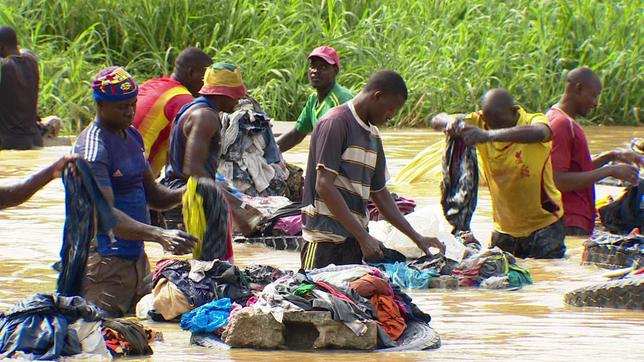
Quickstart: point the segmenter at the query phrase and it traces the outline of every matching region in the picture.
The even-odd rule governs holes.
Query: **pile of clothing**
[[[365,321],[377,321],[379,346],[395,346],[395,342],[403,333],[409,320],[429,323],[431,317],[419,309],[412,301],[397,285],[390,283],[389,278],[377,268],[365,265],[346,265],[344,266],[331,266],[306,272],[302,271],[294,275],[287,275],[266,286],[255,302],[246,304],[255,310],[271,315],[281,324],[285,312],[300,311],[330,311],[333,319],[341,321],[358,336],[366,331]]]
[[[622,196],[616,200],[598,209],[602,227],[612,233],[625,235],[630,233],[635,229],[644,230],[644,179],[641,179],[639,184],[628,187]]]
[[[588,240],[584,241],[584,251],[582,255],[582,264],[592,264],[611,269],[630,267],[634,265],[644,265],[644,235],[641,234],[640,229],[634,229],[629,235],[614,234],[601,230],[595,230]]]
[[[451,276],[457,279],[460,286],[467,287],[482,287],[490,289],[509,289],[513,290],[521,288],[525,285],[533,283],[528,270],[517,266],[515,256],[496,247],[481,251],[480,243],[469,234],[459,234],[457,239],[464,244],[465,248],[464,258],[460,261],[449,259],[443,255],[429,255],[418,258],[410,262],[402,261],[371,264],[388,275],[391,281],[402,288],[417,289],[429,288],[433,279],[439,276]]]
[[[44,360],[54,360],[62,357],[80,354],[90,354],[98,358],[108,358],[116,356],[152,355],[149,343],[162,338],[161,335],[135,322],[123,319],[104,319],[101,310],[81,297],[77,296],[69,297],[58,294],[39,293],[20,302],[9,309],[6,314],[0,314],[0,358],[14,358]]]
[[[270,123],[270,119],[265,113],[256,111],[251,103],[244,105],[240,105],[238,110],[229,114],[223,114],[222,121],[222,138],[221,157],[218,170],[226,179],[232,180],[234,187],[243,193],[250,196],[289,196],[289,189],[287,183],[289,173],[275,140]]]
[[[142,318],[149,318],[159,321],[168,321],[175,320],[194,309],[223,298],[227,298],[236,303],[243,305],[253,297],[253,291],[263,290],[264,286],[276,279],[283,276],[284,272],[268,266],[253,265],[242,271],[237,267],[227,262],[218,260],[209,261],[193,260],[162,259],[157,262],[153,276],[154,289],[152,295],[141,300],[137,306],[137,317]]]

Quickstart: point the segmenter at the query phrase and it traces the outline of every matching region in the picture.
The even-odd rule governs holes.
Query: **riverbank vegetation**
[[[371,72],[386,68],[399,71],[409,83],[410,98],[400,116],[392,122],[399,126],[423,126],[426,116],[445,110],[449,112],[474,110],[483,91],[492,87],[506,87],[531,111],[544,111],[557,100],[563,89],[566,70],[585,64],[597,71],[605,85],[599,109],[589,116],[590,123],[638,125],[641,121],[644,54],[642,48],[644,22],[639,1],[624,0],[514,0],[504,1],[482,0],[192,0],[3,0],[0,9],[0,23],[16,27],[23,46],[36,52],[41,60],[40,115],[56,114],[64,118],[66,132],[76,132],[91,119],[93,104],[88,86],[95,72],[107,64],[125,65],[139,82],[172,71],[172,59],[186,46],[201,46],[218,61],[229,61],[240,65],[249,89],[271,116],[278,120],[295,120],[310,91],[305,77],[307,53],[320,44],[332,45],[340,52],[343,62],[339,82],[357,92]]]

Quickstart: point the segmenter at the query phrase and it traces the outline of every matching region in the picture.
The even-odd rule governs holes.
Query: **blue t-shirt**
[[[115,133],[103,128],[96,119],[80,134],[74,147],[74,152],[78,154],[89,163],[99,186],[111,186],[114,196],[114,206],[135,220],[146,224],[150,223],[149,214],[143,180],[145,172],[149,166],[146,160],[143,139],[135,128],[131,127],[123,131]],[[143,251],[143,240],[124,240],[101,232],[97,236],[99,254],[103,256],[116,256],[135,259],[139,257]]]

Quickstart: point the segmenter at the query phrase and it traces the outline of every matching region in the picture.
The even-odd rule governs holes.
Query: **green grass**
[[[442,111],[453,112],[475,110],[480,96],[491,87],[507,87],[530,111],[544,111],[559,98],[567,70],[580,65],[591,66],[605,83],[599,109],[588,117],[594,123],[635,125],[641,123],[644,54],[642,50],[644,15],[639,1],[548,0],[438,0],[282,0],[264,1],[242,0],[68,0],[2,0],[0,23],[16,27],[24,47],[34,50],[41,59],[41,82],[40,111],[41,115],[56,114],[66,119],[66,132],[76,131],[91,119],[93,105],[88,85],[95,72],[105,65],[125,65],[138,81],[170,72],[173,59],[183,47],[199,45],[217,60],[234,62],[241,66],[246,83],[268,112],[277,120],[295,120],[310,91],[305,76],[307,52],[321,44],[330,44],[339,50],[344,64],[338,81],[357,92],[372,72],[387,68],[399,71],[407,81],[411,91],[409,101],[394,123],[400,126],[422,125],[426,116]]]

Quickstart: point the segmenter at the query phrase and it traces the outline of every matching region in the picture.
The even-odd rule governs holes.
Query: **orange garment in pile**
[[[146,157],[155,175],[159,175],[167,160],[167,155],[171,125],[176,115],[183,106],[192,101],[193,97],[186,87],[174,78],[168,76],[160,78],[154,78],[147,81],[140,86],[137,98],[137,105],[133,125],[143,137]]]
[[[351,288],[355,290],[357,293],[366,298],[370,298],[370,302],[375,308],[378,320],[382,327],[392,340],[397,340],[402,334],[406,328],[406,322],[404,318],[401,314],[400,309],[394,298],[393,290],[389,284],[384,280],[372,275],[366,275],[361,278],[356,280],[351,283]]]

